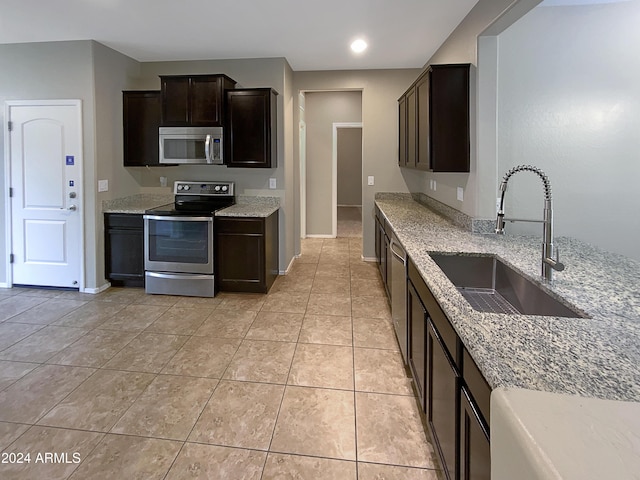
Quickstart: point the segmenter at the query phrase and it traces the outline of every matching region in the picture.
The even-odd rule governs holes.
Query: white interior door
[[[8,119],[11,123],[9,146],[11,181],[11,220],[12,284],[81,288],[82,252],[82,150],[81,105],[79,100],[66,101],[26,102],[11,102],[8,106]]]

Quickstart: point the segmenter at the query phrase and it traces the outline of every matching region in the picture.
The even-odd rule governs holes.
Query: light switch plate
[[[373,186],[374,184],[374,176],[368,176],[368,186]]]
[[[457,200],[459,201],[463,201],[464,197],[464,189],[461,187],[457,187]]]
[[[98,180],[98,192],[104,192],[108,191],[108,180]]]
[[[272,189],[276,189],[277,187],[277,179],[275,178],[269,178],[269,188]]]

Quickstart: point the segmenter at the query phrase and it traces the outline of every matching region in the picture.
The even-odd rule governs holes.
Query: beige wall
[[[305,113],[307,129],[306,185],[306,235],[316,235],[331,236],[333,227],[332,193],[333,183],[333,122],[361,122],[362,112],[361,92],[353,91],[349,92],[312,92],[305,94]]]
[[[398,165],[398,109],[397,100],[419,74],[420,69],[400,69],[392,70],[340,71],[294,72],[296,99],[298,91],[362,90],[363,151],[363,255],[371,259],[375,257],[374,238],[374,196],[377,191],[392,192],[407,192],[408,190]],[[299,153],[298,143],[299,135],[295,129],[294,147],[296,158]],[[375,186],[366,186],[366,178],[370,175],[375,176]],[[296,105],[295,125],[298,125],[299,113]],[[305,113],[309,110],[307,105]]]
[[[362,202],[362,128],[339,128],[337,131],[337,205],[342,206],[361,206]]]

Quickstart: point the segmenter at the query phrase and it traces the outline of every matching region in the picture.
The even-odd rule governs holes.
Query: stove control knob
[[[222,186],[222,191],[225,192],[229,189],[228,188],[225,184],[225,186]]]
[[[217,184],[214,188],[214,189],[216,192],[220,191],[220,186],[218,185]]]
[[[180,184],[177,186],[177,190],[181,190],[183,189],[183,185]]]
[[[189,190],[190,188],[190,186],[188,185],[184,185],[183,189],[185,190]]]

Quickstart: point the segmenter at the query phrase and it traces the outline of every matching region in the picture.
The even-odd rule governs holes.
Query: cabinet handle
[[[393,238],[392,238],[390,242],[390,249],[392,253],[397,259],[401,261],[403,265],[406,265],[406,261],[405,256],[398,253],[394,250],[394,245],[399,247],[400,248]]]

